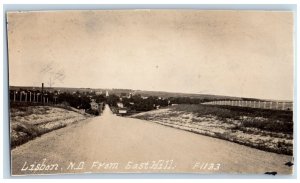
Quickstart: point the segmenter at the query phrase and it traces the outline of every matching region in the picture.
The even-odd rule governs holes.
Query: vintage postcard
[[[276,176],[281,175],[293,175],[294,163],[293,81],[294,51],[294,16],[292,11],[225,11],[179,10],[109,10],[29,11],[7,12],[7,19],[9,82],[11,166],[11,175],[71,174],[92,173],[178,173],[252,175]]]

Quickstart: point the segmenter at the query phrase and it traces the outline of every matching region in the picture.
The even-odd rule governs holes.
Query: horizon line
[[[85,89],[96,89],[107,90],[105,89],[111,90],[115,89],[126,90],[140,91],[155,92],[159,92],[179,94],[184,94],[201,95],[219,96],[225,97],[240,98],[254,99],[267,100],[285,101],[294,102],[294,100],[292,99],[271,99],[252,97],[234,96],[227,95],[223,94],[214,94],[202,93],[184,92],[169,91],[153,90],[138,89],[120,88],[109,88],[105,87],[101,88],[83,87],[71,87],[67,86],[65,87],[61,87],[53,86],[55,87],[44,86],[44,88],[68,88]],[[9,85],[9,87],[30,87],[41,88],[41,86],[34,86],[14,85]]]

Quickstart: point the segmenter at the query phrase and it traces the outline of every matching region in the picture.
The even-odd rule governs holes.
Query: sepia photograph
[[[11,176],[77,174],[120,173],[188,173],[208,175],[226,174],[237,175],[292,176],[294,172],[294,49],[294,11],[242,10],[152,9],[129,9],[127,10],[84,10],[8,11],[6,15],[8,47],[10,164],[11,162]]]

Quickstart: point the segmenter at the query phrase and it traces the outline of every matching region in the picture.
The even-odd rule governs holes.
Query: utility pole
[[[22,91],[20,91],[20,103],[22,100]]]
[[[14,93],[14,103],[16,100],[16,91],[12,92]]]
[[[56,104],[57,95],[56,97],[56,95],[52,98],[54,98],[54,104]]]
[[[44,97],[44,83],[42,83],[42,87],[41,100],[44,106],[44,99],[43,101]]]

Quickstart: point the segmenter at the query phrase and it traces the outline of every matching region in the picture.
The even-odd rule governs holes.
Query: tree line
[[[186,97],[175,97],[163,98],[155,96],[143,97],[139,94],[138,95],[134,95],[131,97],[124,97],[122,98],[118,96],[113,94],[113,95],[108,96],[105,102],[111,106],[113,107],[117,107],[117,103],[120,102],[124,105],[124,107],[133,112],[140,112],[147,111],[155,109],[162,107],[165,107],[174,104],[198,104],[209,101],[211,101],[207,99],[203,99]]]

